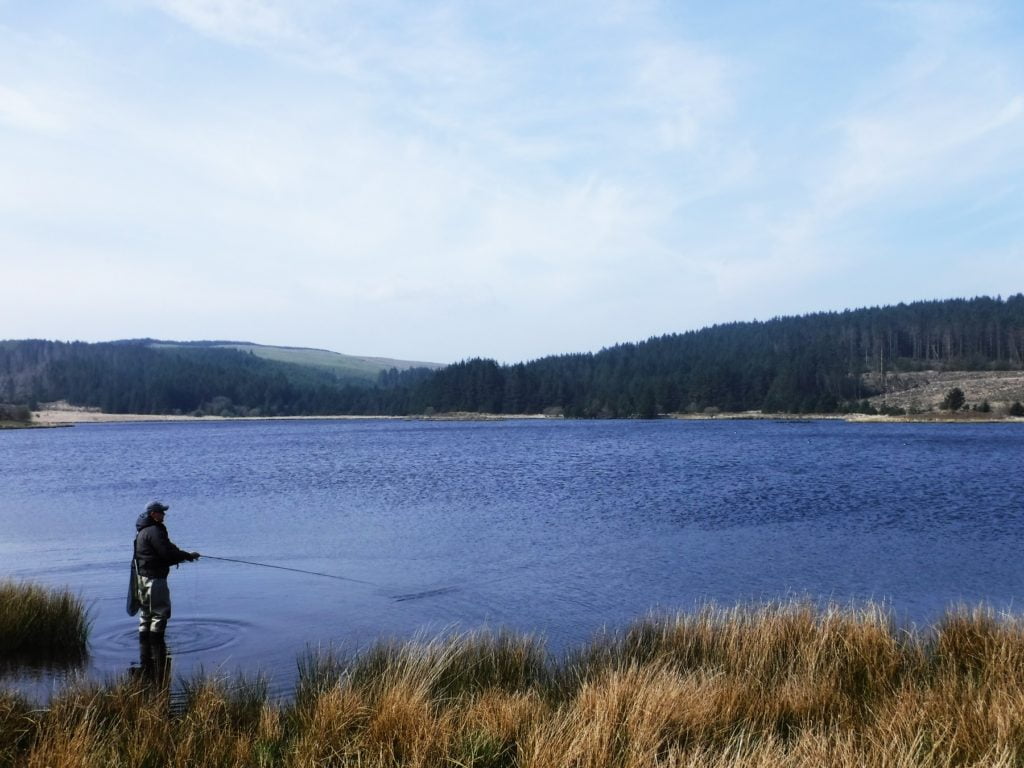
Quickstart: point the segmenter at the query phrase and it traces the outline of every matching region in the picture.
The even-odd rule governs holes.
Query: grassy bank
[[[641,621],[621,633],[598,638],[578,651],[555,660],[536,639],[502,634],[476,635],[400,645],[381,645],[350,659],[325,655],[303,659],[294,698],[287,704],[273,704],[258,681],[195,680],[187,685],[187,702],[170,712],[167,690],[129,679],[66,691],[44,712],[9,694],[0,696],[0,766],[463,766],[598,767],[869,766],[1018,766],[1024,764],[1024,623],[980,609],[950,613],[932,631],[916,633],[898,631],[885,611],[872,605],[854,610],[788,604],[726,610],[711,608],[692,614]]]
[[[5,663],[50,664],[60,665],[77,663],[85,657],[90,626],[87,611],[81,599],[66,589],[49,589],[41,586],[10,581],[0,581],[0,661]]]

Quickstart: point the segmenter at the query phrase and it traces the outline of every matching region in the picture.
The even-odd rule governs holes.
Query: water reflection
[[[67,652],[55,657],[52,651],[28,651],[12,653],[6,652],[0,655],[0,679],[11,678],[18,678],[26,680],[36,680],[66,678],[71,677],[74,673],[84,670],[89,664],[91,659],[87,651],[75,652]]]
[[[161,636],[151,636],[147,634],[140,634],[138,666],[132,664],[128,671],[130,677],[158,689],[164,689],[167,685],[171,678],[171,668],[172,658],[168,653],[165,638]]]

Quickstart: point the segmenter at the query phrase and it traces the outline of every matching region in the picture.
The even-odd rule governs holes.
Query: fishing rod
[[[244,564],[255,566],[295,572],[304,574],[324,577],[339,580],[364,584],[372,586],[381,586],[372,582],[358,579],[320,572],[276,565],[244,560],[201,554],[201,558]]]

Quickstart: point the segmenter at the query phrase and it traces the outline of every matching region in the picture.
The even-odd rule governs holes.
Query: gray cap
[[[147,505],[146,509],[147,515],[155,512],[164,512],[168,510],[169,506],[164,504],[159,501],[153,501]]]

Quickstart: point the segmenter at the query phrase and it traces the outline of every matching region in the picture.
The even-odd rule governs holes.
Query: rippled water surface
[[[166,522],[173,540],[185,550],[343,576],[346,581],[207,559],[171,571],[174,612],[167,635],[176,677],[200,670],[267,674],[276,693],[292,689],[298,656],[308,648],[360,649],[381,638],[498,626],[545,635],[553,650],[584,641],[603,626],[619,627],[652,609],[690,608],[702,601],[732,602],[808,594],[818,599],[889,601],[900,618],[926,625],[958,600],[1014,610],[1023,587],[1024,430],[1019,425],[851,424],[840,422],[591,422],[515,420],[500,422],[335,421],[169,423],[77,426],[71,429],[0,432],[0,576],[71,587],[89,603],[94,621],[87,674],[102,677],[123,672],[140,661],[133,620],[123,610],[135,519],[151,498],[171,504]],[[38,689],[61,684],[45,676],[13,683]]]

